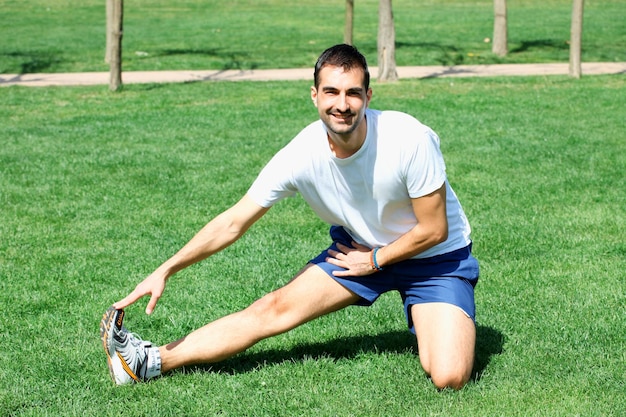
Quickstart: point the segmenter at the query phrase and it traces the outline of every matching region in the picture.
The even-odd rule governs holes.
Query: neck
[[[363,122],[354,131],[347,134],[339,134],[328,131],[327,136],[331,152],[338,158],[347,158],[353,155],[362,147],[367,135],[367,124],[363,118]]]

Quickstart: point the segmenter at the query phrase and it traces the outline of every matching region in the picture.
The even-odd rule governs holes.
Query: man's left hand
[[[344,270],[334,271],[332,274],[339,277],[344,276],[363,276],[372,274],[377,271],[371,266],[370,257],[371,248],[352,241],[352,248],[339,243],[337,245],[339,251],[331,250],[327,250],[330,256],[326,259],[328,263],[344,268]]]

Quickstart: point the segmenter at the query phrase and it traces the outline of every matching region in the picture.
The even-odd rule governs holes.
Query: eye
[[[363,90],[361,89],[351,89],[347,91],[347,95],[351,97],[361,97],[363,92]]]

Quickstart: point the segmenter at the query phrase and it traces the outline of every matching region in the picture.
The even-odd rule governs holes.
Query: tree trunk
[[[345,24],[344,35],[344,43],[349,45],[353,45],[353,32],[354,10],[354,0],[346,0]]]
[[[123,0],[111,0],[111,22],[107,24],[108,30],[110,31],[111,41],[109,49],[107,54],[110,59],[110,76],[109,89],[112,91],[116,91],[120,89],[122,84],[121,74],[122,72],[122,47],[123,25]]]
[[[389,81],[396,81],[398,78],[395,59],[395,31],[392,8],[392,0],[380,0],[379,5],[379,13],[378,42],[377,46],[378,52],[378,80],[382,82]]]
[[[493,53],[500,56],[506,56],[508,52],[507,25],[507,11],[506,0],[494,0],[494,27],[492,49]]]
[[[104,60],[106,64],[110,64],[110,51],[112,42],[112,38],[111,34],[112,32],[111,27],[113,20],[113,15],[112,17],[113,9],[113,0],[106,0],[106,37],[105,56]]]
[[[570,49],[569,76],[576,78],[580,78],[582,74],[581,63],[582,35],[584,0],[573,0],[571,28]]]

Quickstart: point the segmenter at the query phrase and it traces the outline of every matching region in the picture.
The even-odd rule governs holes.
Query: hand
[[[337,244],[339,251],[329,250],[328,252],[330,256],[327,260],[327,262],[345,269],[342,271],[334,271],[333,275],[341,277],[342,276],[365,276],[377,272],[372,267],[370,263],[370,255],[371,249],[364,245],[359,244],[353,241],[351,248],[342,244]]]
[[[113,304],[113,307],[117,309],[122,309],[134,303],[146,295],[150,295],[150,299],[145,311],[148,315],[152,313],[165,288],[166,278],[155,271],[155,272],[139,283],[131,293],[123,299]]]

